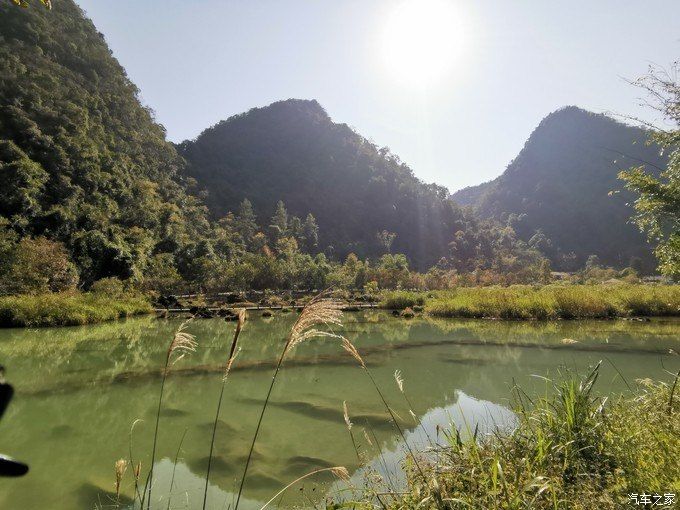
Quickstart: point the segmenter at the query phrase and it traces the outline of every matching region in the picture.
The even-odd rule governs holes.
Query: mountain
[[[60,0],[51,11],[37,7],[21,9],[8,2],[0,2],[0,228],[16,236],[42,236],[64,243],[80,270],[81,281],[88,282],[105,276],[132,277],[139,275],[155,256],[176,252],[208,226],[205,210],[195,198],[185,193],[177,170],[184,164],[173,145],[166,141],[164,128],[155,122],[151,111],[140,104],[138,92],[92,23],[72,0]]]
[[[385,249],[378,240],[377,233],[385,230],[396,234],[392,251],[406,254],[417,269],[427,269],[448,253],[448,246],[457,230],[464,230],[462,211],[448,199],[447,189],[417,180],[411,169],[386,149],[378,147],[343,124],[334,123],[317,101],[289,99],[234,116],[204,131],[194,141],[186,141],[179,145],[179,153],[188,161],[187,174],[194,178],[215,219],[236,210],[243,199],[249,199],[265,226],[279,200],[284,202],[290,213],[303,217],[311,211],[319,225],[321,248],[341,258],[353,251],[360,257],[381,255]]]
[[[533,132],[519,154],[510,164],[502,175],[492,181],[455,192],[451,198],[459,204],[472,207],[480,216],[510,224],[520,237],[550,256],[555,268],[569,270],[582,266],[590,255],[597,255],[603,264],[621,267],[632,263],[648,272],[653,271],[656,265],[651,248],[635,226],[628,223],[634,209],[628,205],[634,199],[617,178],[618,171],[643,164],[654,173],[667,164],[658,147],[646,144],[649,133],[643,129],[618,122],[606,115],[596,114],[571,106],[548,115]]]

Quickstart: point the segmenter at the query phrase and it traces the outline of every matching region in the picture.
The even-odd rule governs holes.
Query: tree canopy
[[[677,62],[669,72],[657,67],[652,67],[648,75],[636,81],[636,85],[647,92],[650,99],[647,104],[662,114],[664,119],[673,127],[666,129],[655,129],[651,135],[650,144],[655,144],[668,153],[668,165],[659,175],[650,172],[643,166],[637,166],[619,174],[628,189],[635,193],[636,197],[634,203],[635,213],[633,220],[655,246],[655,253],[659,261],[660,272],[677,280],[680,280],[680,86],[677,81],[678,67]]]

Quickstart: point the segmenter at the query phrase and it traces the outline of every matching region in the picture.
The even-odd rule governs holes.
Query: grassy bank
[[[680,463],[676,462],[680,454],[680,397],[672,384],[644,382],[638,395],[607,406],[591,393],[596,372],[584,381],[567,381],[557,386],[554,398],[539,400],[530,410],[525,409],[526,398],[519,399],[519,425],[514,431],[506,434],[498,433],[476,441],[460,441],[455,433],[449,437],[450,446],[442,449],[436,464],[428,464],[424,476],[414,473],[410,476],[407,491],[389,506],[393,508],[438,508],[437,502],[447,502],[447,508],[500,509],[606,509],[627,508],[630,503],[628,494],[676,494],[676,504],[680,487]],[[670,504],[658,508],[675,508]]]
[[[0,327],[28,327],[82,325],[106,321],[129,316],[151,312],[152,308],[148,300],[142,296],[134,295],[113,297],[101,294],[91,293],[52,293],[48,294],[11,296],[0,297]]]
[[[401,291],[385,293],[380,304],[385,308],[401,309],[408,306],[423,305],[427,314],[436,317],[525,319],[556,319],[603,318],[641,316],[680,316],[680,286],[666,285],[549,285],[541,287],[523,286],[462,288],[446,291],[424,293]]]

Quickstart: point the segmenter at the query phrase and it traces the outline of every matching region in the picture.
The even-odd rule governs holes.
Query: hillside
[[[183,164],[172,145],[166,141],[164,129],[154,121],[152,113],[140,104],[137,90],[110,51],[103,37],[72,0],[60,0],[52,11],[42,8],[21,9],[8,2],[0,2],[0,223],[4,238],[40,236],[63,242],[79,269],[81,280],[86,283],[103,276],[136,277],[144,271],[153,255],[176,252],[207,225],[204,211],[197,200],[185,194],[176,173]]]
[[[272,214],[277,201],[282,200],[291,213],[302,217],[310,212],[317,218],[320,231],[319,247],[340,257],[352,252],[360,256],[375,256],[385,253],[377,238],[377,232],[385,230],[396,233],[392,251],[406,253],[417,268],[426,269],[448,254],[448,244],[457,230],[465,230],[461,213],[447,198],[447,189],[420,182],[409,168],[386,150],[378,148],[344,124],[334,123],[317,101],[287,100],[232,117],[206,130],[195,140],[182,143],[179,148],[188,163],[188,173],[205,193],[207,203],[215,218],[236,210],[244,198],[250,199],[263,224]]]
[[[466,213],[449,200],[447,189],[422,183],[397,157],[367,141],[344,124],[335,124],[316,101],[286,100],[224,121],[177,148],[166,140],[165,131],[138,99],[138,92],[96,28],[72,0],[61,0],[51,11],[41,8],[22,9],[8,2],[0,5],[0,294],[35,293],[86,288],[105,276],[132,280],[135,286],[166,292],[177,289],[321,288],[339,282],[361,288],[370,278],[389,286],[412,285],[407,267],[425,270],[440,262],[439,269],[486,270],[495,275],[515,274],[518,267],[532,277],[542,261],[538,253],[515,239],[514,232]],[[347,254],[373,258],[370,264],[352,257],[343,265]],[[248,197],[255,207],[240,205]],[[388,251],[398,255],[381,257]]]
[[[633,211],[627,204],[633,199],[617,178],[618,171],[647,162],[650,171],[655,172],[666,164],[657,147],[646,145],[648,133],[642,129],[623,124],[604,115],[594,114],[575,107],[566,107],[547,116],[532,133],[519,155],[512,161],[503,174],[493,181],[459,191],[451,196],[459,205],[470,205],[484,218],[490,218],[509,223],[520,236],[549,255],[555,267],[568,270],[582,266],[590,254],[596,254],[604,264],[622,267],[632,263],[641,264],[645,271],[653,271],[656,265],[651,249],[635,226],[628,223]]]

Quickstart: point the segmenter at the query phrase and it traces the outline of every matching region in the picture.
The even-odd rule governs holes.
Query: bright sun
[[[386,66],[398,81],[408,84],[426,88],[434,84],[450,71],[461,54],[464,41],[463,25],[460,14],[450,0],[406,0],[399,4],[387,19],[382,36],[382,54]]]

